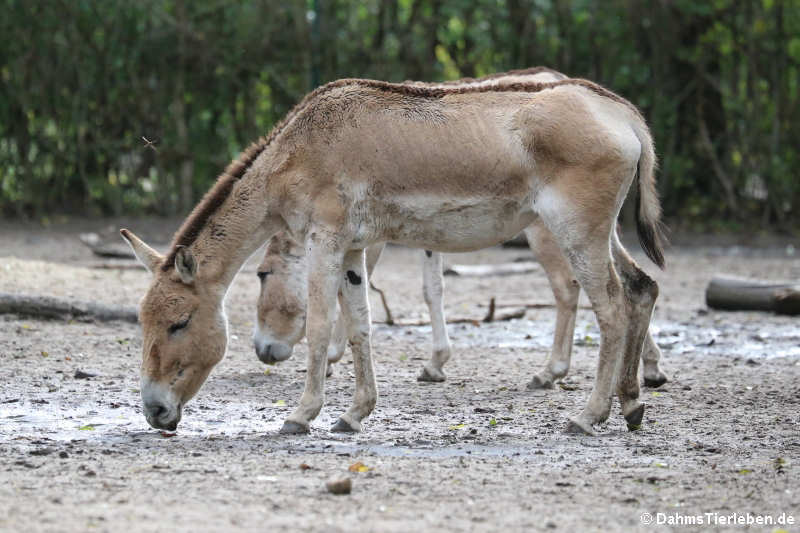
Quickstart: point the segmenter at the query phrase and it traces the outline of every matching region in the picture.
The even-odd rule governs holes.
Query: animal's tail
[[[660,220],[661,216],[661,207],[655,181],[656,157],[650,132],[643,120],[637,120],[633,127],[642,147],[637,169],[638,187],[636,202],[636,222],[639,241],[645,253],[655,264],[664,270],[665,264],[663,252],[663,246],[666,240],[664,234],[664,227]]]

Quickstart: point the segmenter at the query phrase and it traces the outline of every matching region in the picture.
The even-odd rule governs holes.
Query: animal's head
[[[165,258],[127,230],[121,230],[122,235],[130,245],[137,257],[153,275],[150,287],[140,303],[139,318],[143,334],[143,356],[141,368],[141,393],[145,417],[151,426],[161,429],[174,430],[181,418],[182,408],[197,392],[213,368],[224,356],[227,340],[227,323],[223,307],[224,287],[203,281],[197,260],[187,248],[179,248],[170,268],[165,268]]]
[[[291,355],[293,347],[305,336],[307,299],[307,266],[305,249],[284,232],[280,232],[270,240],[264,257],[258,269],[261,285],[258,303],[256,324],[254,334],[254,343],[257,355],[262,362],[271,364],[288,359]]]

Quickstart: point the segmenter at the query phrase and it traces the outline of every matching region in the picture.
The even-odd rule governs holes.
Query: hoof
[[[349,422],[345,420],[344,415],[338,419],[336,423],[332,426],[331,431],[336,432],[346,432],[353,433],[361,431],[361,423],[353,421]]]
[[[444,382],[446,379],[446,377],[442,370],[436,370],[425,366],[417,378],[418,381],[423,382]]]
[[[625,419],[627,423],[628,429],[630,431],[635,431],[641,429],[641,426],[645,409],[645,404],[641,404],[636,408],[629,414],[625,415]]]
[[[326,378],[327,378],[331,377],[334,373],[334,368],[333,364],[329,362],[327,365],[326,372]]]
[[[565,433],[569,434],[573,434],[594,436],[595,433],[590,425],[584,422],[574,418],[570,418],[566,428],[565,429]]]
[[[547,381],[543,380],[539,375],[535,375],[526,387],[529,390],[537,390],[554,389],[554,381]]]
[[[667,377],[663,374],[661,374],[655,379],[644,377],[644,383],[645,387],[652,388],[657,388],[664,384],[668,381]]]
[[[290,420],[286,420],[280,430],[280,434],[305,434],[309,433],[309,426]]]

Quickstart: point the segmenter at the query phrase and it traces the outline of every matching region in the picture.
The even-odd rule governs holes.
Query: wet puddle
[[[314,429],[310,438],[289,438],[276,434],[290,409],[282,404],[280,409],[259,407],[248,401],[231,401],[217,404],[207,399],[202,405],[190,405],[187,409],[178,434],[179,439],[200,440],[222,438],[261,439],[260,444],[276,450],[292,450],[313,453],[367,453],[376,455],[442,458],[461,456],[485,457],[500,456],[532,457],[543,445],[525,443],[536,431],[525,427],[519,435],[509,434],[497,444],[463,441],[456,443],[445,440],[421,441],[405,440],[407,427],[384,425],[381,442],[369,441],[357,436],[333,441],[327,431]],[[105,446],[117,443],[130,443],[136,439],[166,439],[164,435],[148,428],[135,401],[139,398],[126,391],[119,393],[120,404],[116,408],[98,407],[96,398],[84,396],[76,401],[51,399],[48,405],[24,398],[8,400],[0,405],[0,444],[35,442],[39,439],[55,442],[80,441]],[[777,357],[800,358],[800,329],[790,317],[773,317],[767,322],[759,316],[745,313],[733,320],[728,316],[717,324],[707,317],[697,323],[654,322],[651,329],[663,353],[666,366],[676,371],[680,369],[680,357],[689,354],[732,360],[742,359],[751,364]],[[503,348],[547,352],[552,341],[552,325],[525,319],[474,326],[466,324],[451,325],[449,329],[455,350]],[[375,343],[400,335],[409,342],[430,343],[430,330],[428,326],[398,328],[379,325],[375,327]],[[595,350],[599,341],[599,332],[593,321],[579,318],[576,328],[575,345]],[[328,428],[334,421],[334,410],[324,410],[314,424],[314,428]]]

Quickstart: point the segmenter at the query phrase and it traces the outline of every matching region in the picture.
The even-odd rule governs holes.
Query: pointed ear
[[[197,262],[187,247],[183,246],[178,246],[174,265],[183,283],[188,284],[193,283],[197,273]]]
[[[149,246],[127,229],[121,229],[120,234],[127,242],[132,249],[138,260],[146,267],[148,271],[152,273],[160,266],[163,261],[164,257]]]

